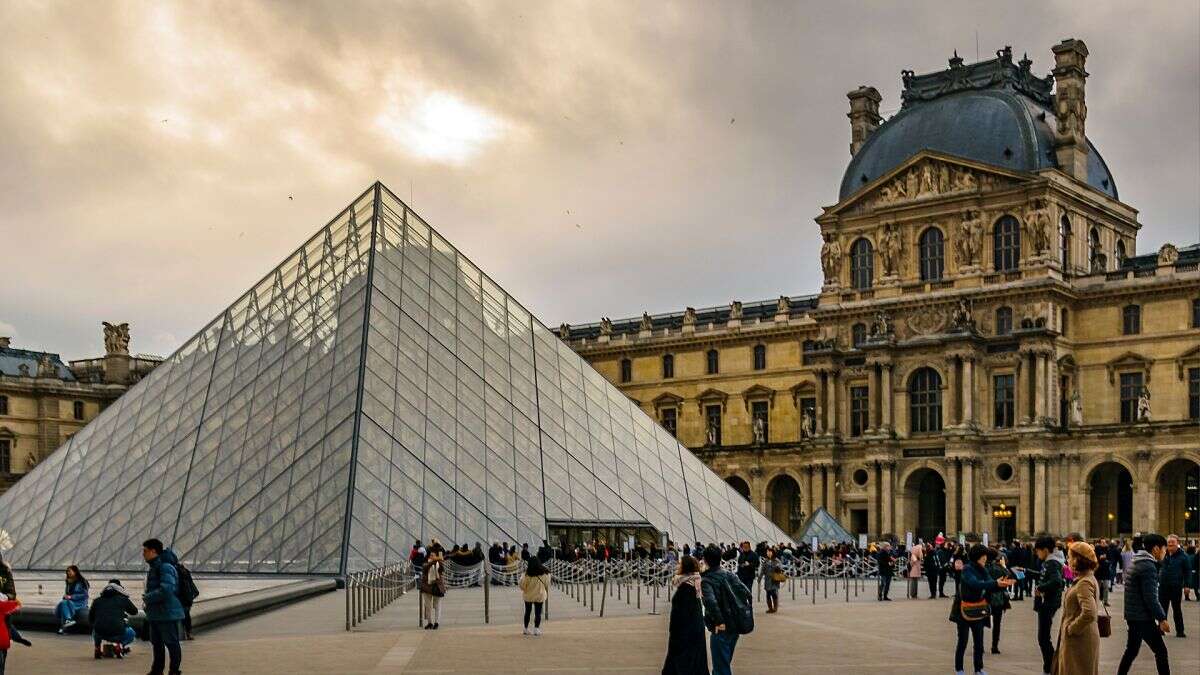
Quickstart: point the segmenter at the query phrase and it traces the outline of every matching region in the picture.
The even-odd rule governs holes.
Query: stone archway
[[[793,477],[787,474],[780,474],[772,479],[767,488],[768,508],[768,514],[773,523],[790,535],[794,535],[802,525],[802,508],[799,485]]]
[[[945,479],[939,471],[926,467],[914,471],[908,475],[903,485],[904,511],[904,530],[913,532],[915,538],[930,542],[941,532],[946,531],[946,486]]]
[[[734,490],[736,492],[749,501],[750,499],[750,487],[746,480],[736,475],[732,475],[725,478],[726,483],[731,486]]]
[[[1200,464],[1189,458],[1183,457],[1171,460],[1164,464],[1159,471],[1154,484],[1157,492],[1157,531],[1165,535],[1174,533],[1186,538],[1193,538],[1200,534]]]
[[[1105,461],[1092,468],[1087,478],[1088,510],[1088,537],[1114,537],[1131,534],[1135,528],[1133,521],[1134,490],[1132,474],[1126,466],[1114,461]]]

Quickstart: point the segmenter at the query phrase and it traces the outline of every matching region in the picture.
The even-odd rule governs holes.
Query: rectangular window
[[[1067,308],[1062,308],[1060,322],[1060,332],[1063,337],[1068,336],[1069,320],[1069,313]]]
[[[1140,334],[1140,306],[1136,305],[1130,305],[1123,308],[1123,334],[1128,335],[1133,335]]]
[[[721,446],[721,440],[722,414],[720,405],[709,405],[705,407],[706,428],[711,436],[710,444],[714,446]]]
[[[719,351],[715,350],[709,350],[706,355],[706,370],[707,374],[719,374]]]
[[[0,395],[0,415],[9,415],[9,401],[7,396]]]
[[[1012,373],[1003,375],[998,375],[993,378],[994,383],[993,392],[994,418],[994,428],[1010,428],[1014,426],[1015,408],[1015,377]]]
[[[865,386],[851,386],[850,391],[850,434],[855,437],[860,436],[869,428],[869,388]]]
[[[1189,368],[1188,373],[1189,411],[1189,420],[1200,420],[1200,368]]]
[[[73,416],[75,420],[84,420],[84,403],[81,401],[73,401]]]
[[[620,379],[622,383],[627,383],[631,381],[632,377],[632,367],[631,360],[627,359],[623,359],[620,363]]]
[[[1132,423],[1137,421],[1137,414],[1138,400],[1143,388],[1143,373],[1120,373],[1120,422],[1125,423]]]
[[[11,473],[11,441],[8,439],[0,439],[0,473],[5,474]]]
[[[661,413],[662,417],[662,425],[672,436],[676,436],[677,432],[677,408],[664,408]]]
[[[674,362],[673,355],[668,354],[662,357],[662,375],[664,379],[674,378]]]
[[[1191,328],[1200,328],[1200,299],[1192,299],[1192,307]]]
[[[766,368],[766,349],[764,345],[756,345],[753,350],[753,366],[754,370],[762,370]]]
[[[769,423],[768,402],[764,401],[756,401],[752,403],[751,413],[752,411],[752,433],[753,435],[753,427],[757,427],[761,419],[762,436],[763,442],[769,442]],[[754,436],[756,440],[758,436]]]

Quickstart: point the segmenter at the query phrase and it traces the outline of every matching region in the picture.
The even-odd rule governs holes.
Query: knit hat
[[[936,536],[935,540],[935,544],[939,545],[943,544],[946,540],[945,541],[945,537],[940,534]]]
[[[1083,541],[1076,541],[1069,546],[1069,551],[1077,557],[1090,560],[1095,565],[1098,561],[1093,546]]]

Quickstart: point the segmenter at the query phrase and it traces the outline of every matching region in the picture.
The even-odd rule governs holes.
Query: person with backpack
[[[129,598],[128,593],[119,580],[111,579],[98,598],[94,600],[88,614],[89,622],[92,627],[94,642],[94,659],[102,659],[101,644],[106,641],[120,645],[119,651],[112,655],[121,658],[130,652],[130,646],[134,641],[136,636],[133,628],[128,625],[127,616],[135,616],[139,611]]]
[[[524,604],[524,635],[542,636],[542,631],[540,627],[544,604],[549,600],[550,573],[536,556],[528,559],[526,571],[519,581],[518,586],[522,592]],[[529,625],[531,610],[535,614],[534,621],[534,627],[531,632]]]
[[[177,569],[178,559],[173,551],[165,548],[160,540],[152,538],[143,542],[143,557],[149,567],[142,597],[148,623],[153,655],[152,665],[148,675],[163,675],[166,656],[169,652],[170,664],[169,675],[180,674],[182,655],[180,644],[180,623],[184,617],[184,610],[178,594],[179,577]]]
[[[721,567],[722,553],[716,546],[711,545],[704,549],[704,560],[707,568],[701,575],[701,586],[706,624],[711,633],[710,648],[713,675],[732,675],[731,664],[739,636],[753,632],[754,622],[751,591],[736,576]]]
[[[176,562],[176,568],[179,579],[177,594],[184,611],[184,617],[182,622],[183,638],[187,642],[193,640],[191,611],[195,598],[199,596],[199,591],[194,582],[193,576],[189,569],[180,562]]]
[[[1040,570],[1036,573],[1037,581],[1034,592],[1034,609],[1038,616],[1038,641],[1043,660],[1042,673],[1046,675],[1050,674],[1055,650],[1055,645],[1051,637],[1051,629],[1054,616],[1060,608],[1065,584],[1063,569],[1065,565],[1064,555],[1057,547],[1055,538],[1051,536],[1038,537],[1034,545],[1035,556],[1041,561]]]
[[[1007,578],[993,579],[985,569],[989,548],[981,544],[974,544],[966,554],[967,560],[961,571],[949,618],[957,627],[957,639],[955,655],[955,665],[956,675],[964,675],[964,657],[969,634],[973,643],[973,673],[983,674],[984,660],[984,647],[983,628],[990,626],[990,594],[1013,586],[1014,580]]]

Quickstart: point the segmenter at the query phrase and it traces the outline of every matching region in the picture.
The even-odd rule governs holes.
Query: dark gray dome
[[[874,131],[849,164],[840,186],[839,201],[844,200],[869,183],[891,171],[922,150],[928,149],[1012,170],[1031,171],[1057,166],[1053,145],[1055,118],[1051,110],[1019,92],[1005,88],[962,91],[915,103],[899,112]],[[1115,199],[1117,192],[1114,179],[1096,148],[1088,140],[1088,184]]]

